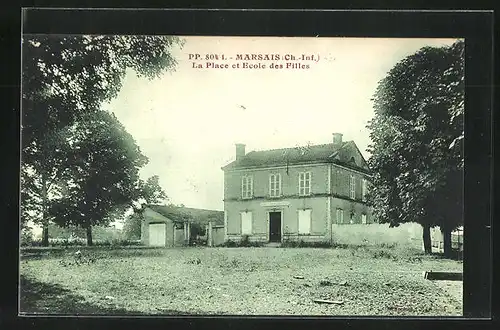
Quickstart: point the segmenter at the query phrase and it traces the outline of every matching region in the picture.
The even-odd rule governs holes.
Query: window
[[[344,223],[343,222],[343,217],[344,213],[342,209],[338,208],[336,214],[336,219],[338,224]]]
[[[281,175],[279,174],[271,174],[269,180],[269,193],[271,197],[279,197],[281,194]]]
[[[355,179],[354,175],[351,175],[350,178],[350,197],[351,199],[355,199]]]
[[[367,218],[366,214],[362,214],[361,218],[362,222],[362,224],[367,224]]]
[[[242,179],[242,198],[252,198],[253,196],[253,177],[251,176],[243,176]]]
[[[310,208],[305,210],[299,210],[298,213],[299,222],[298,227],[298,233],[301,234],[310,234],[311,224],[311,212]]]
[[[367,181],[368,180],[364,179],[362,181],[362,201],[366,201],[367,187]]]
[[[245,212],[241,212],[241,234],[244,235],[251,235],[252,233],[252,212],[250,211],[243,211]]]
[[[299,173],[299,195],[302,196],[307,196],[311,194],[311,173],[309,172],[302,172],[304,173]]]

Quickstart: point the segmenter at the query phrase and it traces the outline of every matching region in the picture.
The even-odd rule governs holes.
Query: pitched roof
[[[300,147],[275,149],[258,151],[252,151],[241,158],[230,163],[222,168],[224,170],[240,168],[276,166],[294,165],[298,164],[317,163],[331,162],[341,164],[347,167],[368,171],[364,159],[362,161],[363,164],[354,164],[349,161],[354,155],[354,150],[358,149],[353,141],[345,141],[339,146],[333,143]],[[348,146],[354,146],[354,148],[348,148]]]
[[[207,224],[211,221],[218,225],[224,225],[224,212],[222,211],[202,209],[191,208],[179,206],[165,205],[159,205],[149,204],[144,206],[174,221],[184,221],[185,219],[189,219],[196,223],[203,224]]]

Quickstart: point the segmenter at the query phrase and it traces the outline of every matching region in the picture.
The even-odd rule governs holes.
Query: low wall
[[[390,228],[388,224],[348,224],[344,225],[332,224],[332,235],[333,243],[341,244],[364,245],[392,244],[405,245],[409,245],[416,248],[421,249],[423,244],[422,241],[422,226],[415,223],[410,223],[402,224],[397,227]]]
[[[394,244],[411,246],[419,249],[423,249],[423,230],[421,225],[416,223],[406,223],[396,227],[390,228],[388,224],[369,224],[365,225],[355,224],[342,225],[332,224],[333,242],[339,244],[365,245]],[[430,231],[433,252],[443,252],[443,236],[439,227],[432,227]],[[458,230],[453,232],[451,237],[452,243],[452,248],[463,250],[463,230]]]
[[[212,229],[212,238],[213,246],[218,246],[223,244],[224,242],[224,226],[213,226]]]
[[[208,225],[206,225],[206,233],[205,237],[208,246],[218,246],[223,244],[224,242],[224,236],[225,232],[224,229],[224,225],[216,225],[212,224],[212,226]]]
[[[175,228],[175,237],[174,246],[181,246],[185,245],[185,239],[184,230],[182,227],[181,229]]]

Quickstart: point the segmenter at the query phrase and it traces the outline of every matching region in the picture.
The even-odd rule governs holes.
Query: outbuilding
[[[146,205],[143,209],[141,227],[141,241],[143,245],[161,247],[172,247],[189,245],[189,239],[191,236],[191,227],[194,223],[202,225],[203,229],[207,223],[215,220],[215,223],[223,223],[223,211],[208,210],[202,209],[189,208],[181,206],[161,205]]]

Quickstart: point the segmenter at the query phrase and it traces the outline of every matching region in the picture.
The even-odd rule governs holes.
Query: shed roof
[[[144,206],[168,218],[175,222],[182,222],[188,220],[201,224],[207,224],[211,221],[219,226],[224,224],[224,211],[192,208],[180,206],[148,204]]]

